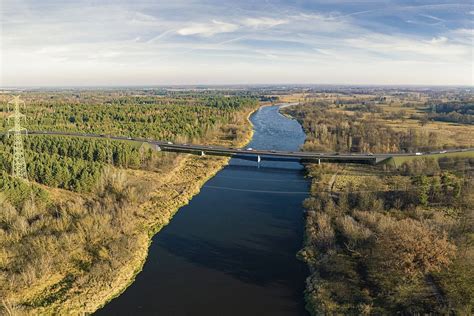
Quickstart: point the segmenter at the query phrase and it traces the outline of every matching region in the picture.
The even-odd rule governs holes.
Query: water
[[[257,163],[234,158],[231,162],[204,186],[199,194],[186,206],[180,209],[169,224],[154,236],[144,268],[135,281],[124,293],[100,310],[98,315],[305,315],[303,295],[305,277],[308,273],[304,264],[298,261],[294,255],[302,246],[303,228],[302,203],[309,190],[309,183],[304,179],[302,166],[296,162],[263,161],[258,168]],[[255,132],[250,148],[296,151],[304,141],[305,135],[298,123],[279,114],[277,106],[262,108],[251,117]]]

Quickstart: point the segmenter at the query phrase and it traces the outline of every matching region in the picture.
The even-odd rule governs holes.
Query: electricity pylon
[[[15,96],[13,100],[8,103],[8,111],[14,111],[8,118],[9,123],[12,118],[14,122],[13,128],[8,131],[8,135],[13,132],[14,137],[13,150],[12,173],[13,177],[14,177],[28,181],[27,174],[23,143],[22,132],[27,133],[27,129],[20,126],[22,119],[26,122],[26,117],[23,113],[22,115],[20,105],[25,110],[25,105],[24,101],[20,100],[20,96]],[[9,108],[12,103],[13,105],[13,109]]]

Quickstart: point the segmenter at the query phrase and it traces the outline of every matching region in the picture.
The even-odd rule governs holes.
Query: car
[[[238,151],[242,151],[242,149],[240,148],[237,149]]]
[[[168,140],[167,144],[172,145],[173,145],[173,143],[169,141]]]
[[[420,156],[423,154],[420,152],[416,152],[415,155]]]
[[[249,151],[252,151],[254,149],[250,147],[245,150]]]
[[[128,140],[132,140],[132,137],[127,137]]]
[[[368,153],[369,156],[373,156],[375,154],[371,153]]]
[[[443,150],[438,153],[442,154],[447,153],[447,151],[445,150]]]
[[[276,150],[271,150],[272,153],[276,153]]]

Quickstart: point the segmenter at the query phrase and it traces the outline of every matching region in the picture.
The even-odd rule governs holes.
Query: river
[[[303,294],[305,278],[308,273],[305,264],[296,260],[296,253],[301,248],[304,228],[302,202],[307,197],[309,182],[305,180],[302,166],[298,162],[262,161],[259,166],[254,162],[233,158],[228,165],[204,185],[200,193],[193,198],[187,206],[181,208],[166,227],[154,236],[143,271],[138,274],[135,281],[120,295],[95,314],[102,315],[305,315]],[[250,117],[254,127],[254,136],[248,147],[267,149],[296,151],[305,139],[304,131],[297,122],[279,114],[277,105],[261,108]]]

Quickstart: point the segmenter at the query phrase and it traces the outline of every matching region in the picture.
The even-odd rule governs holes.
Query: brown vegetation
[[[307,308],[313,315],[330,314],[351,314],[374,315],[434,313],[467,315],[474,313],[474,284],[472,280],[474,273],[474,187],[472,180],[474,160],[467,158],[424,158],[407,161],[400,166],[308,165],[307,170],[312,179],[311,196],[304,202],[307,212],[305,245],[298,256],[310,265],[311,275],[307,280],[306,293]],[[390,120],[401,119],[389,114],[387,105],[367,104],[372,97],[349,97],[333,98],[330,102],[318,95],[319,100],[285,109],[286,113],[293,115],[299,119],[308,135],[304,149],[311,150],[369,152],[385,152],[431,150],[456,145],[445,142],[443,134],[423,131],[428,122],[409,129],[393,127]],[[466,138],[470,135],[457,135]],[[413,117],[405,120],[417,120]]]

